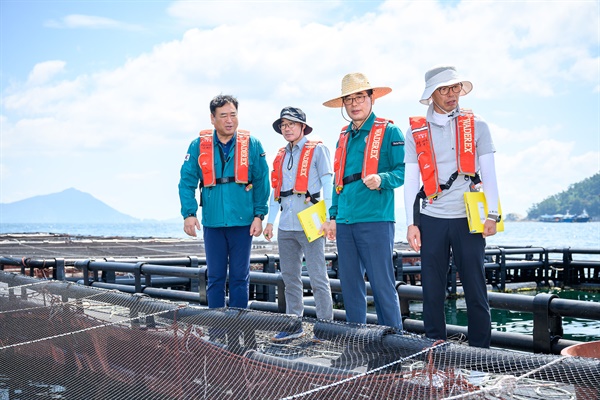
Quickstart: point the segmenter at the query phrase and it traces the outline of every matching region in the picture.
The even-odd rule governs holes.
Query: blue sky
[[[293,105],[303,108],[314,131],[333,151],[338,131],[345,122],[338,111],[321,106],[323,102],[339,95],[342,75],[360,70],[376,85],[392,87],[392,93],[376,101],[375,114],[392,119],[405,132],[409,116],[423,114],[427,108],[418,102],[424,87],[424,71],[438,64],[454,64],[475,87],[460,103],[483,117],[490,124],[497,150],[496,161],[503,210],[524,215],[530,206],[600,171],[600,8],[598,1],[224,1],[53,1],[1,0],[0,109],[0,202],[8,203],[73,187],[89,193],[118,210],[141,219],[166,219],[179,217],[178,173],[189,143],[201,129],[210,128],[208,102],[219,93],[231,93],[239,98],[240,128],[248,129],[263,142],[270,163],[284,140],[270,128],[284,106]],[[398,222],[404,221],[402,189],[397,191]]]

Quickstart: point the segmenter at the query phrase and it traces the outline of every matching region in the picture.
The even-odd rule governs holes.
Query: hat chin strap
[[[353,127],[355,126],[354,122],[350,117],[346,118],[346,116],[344,113],[345,106],[344,108],[343,104],[341,108],[340,107],[341,114],[344,120],[348,122]],[[369,114],[367,116],[361,123],[360,126],[355,127],[357,128],[352,128],[352,130],[356,130],[357,132],[361,128],[372,113],[373,104],[371,103]]]
[[[434,101],[433,98],[431,100],[434,105],[437,106],[438,109],[442,111],[441,113],[437,112],[434,107],[434,111],[439,114],[443,114],[447,116],[448,118],[452,118],[459,112],[459,108],[458,106],[453,110],[449,112],[447,112]]]

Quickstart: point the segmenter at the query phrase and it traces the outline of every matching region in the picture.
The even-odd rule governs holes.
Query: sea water
[[[529,312],[497,309],[491,309],[492,329],[496,331],[533,335],[533,314]],[[587,342],[600,340],[600,321],[578,318],[562,317],[562,324],[564,333],[562,337],[566,339]],[[565,299],[600,302],[600,292],[587,292],[569,289],[551,288],[553,289],[519,291],[519,295],[529,295],[533,296],[541,292],[555,294],[559,297]],[[446,321],[449,325],[467,326],[468,322],[466,302],[463,298],[447,300],[445,304]],[[410,302],[410,318],[422,321],[422,302]]]
[[[526,246],[550,248],[573,248],[596,249],[600,248],[600,222],[574,223],[550,223],[530,221],[523,222],[505,222],[505,230],[487,238],[487,244],[491,246]],[[113,224],[28,224],[0,223],[0,233],[29,233],[33,232],[56,233],[63,233],[72,235],[95,236],[144,237],[169,238],[184,238],[188,237],[183,231],[183,222],[165,222],[156,221],[148,222]],[[406,242],[406,228],[402,222],[398,222],[396,226],[395,237],[396,242]],[[256,238],[257,242],[264,239]]]

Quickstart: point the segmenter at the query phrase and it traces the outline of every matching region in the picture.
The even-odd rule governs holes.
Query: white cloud
[[[340,0],[320,1],[311,0],[301,1],[273,1],[269,0],[261,1],[215,0],[209,0],[194,2],[182,0],[173,2],[166,11],[173,17],[179,20],[182,25],[189,26],[209,27],[226,26],[236,26],[252,20],[278,20],[284,23],[297,21],[308,22],[327,19],[333,11],[343,10],[344,2]]]
[[[71,186],[90,193],[123,212],[141,218],[168,218],[178,216],[177,184],[179,169],[188,145],[200,129],[210,127],[208,103],[215,94],[232,93],[240,100],[240,127],[249,129],[262,140],[271,161],[282,142],[270,126],[285,105],[302,107],[315,131],[333,151],[340,127],[345,123],[339,111],[323,107],[321,103],[339,94],[342,75],[355,71],[366,72],[374,85],[392,86],[394,92],[376,102],[375,113],[392,119],[405,131],[409,116],[426,112],[417,101],[423,90],[423,74],[432,65],[454,62],[476,87],[464,101],[491,124],[498,151],[497,162],[505,211],[524,212],[532,204],[598,171],[600,156],[597,139],[581,153],[573,143],[598,137],[598,110],[583,101],[593,123],[578,138],[565,136],[564,131],[584,122],[559,114],[560,107],[548,107],[546,101],[570,103],[574,99],[590,98],[591,92],[574,93],[571,84],[599,88],[596,51],[598,22],[588,17],[598,10],[595,2],[546,3],[532,2],[461,2],[455,7],[428,1],[388,1],[377,9],[342,20],[346,2],[183,2],[171,5],[169,14],[195,26],[177,40],[157,44],[152,51],[134,56],[117,69],[91,72],[71,80],[58,80],[65,64],[59,60],[35,65],[27,84],[3,94],[2,149],[3,202],[14,201],[37,194],[56,192]],[[61,27],[116,27],[117,21],[79,18],[61,21]]]
[[[27,84],[30,86],[42,85],[46,83],[60,73],[64,72],[66,64],[64,61],[58,60],[54,60],[50,61],[46,61],[35,65],[33,69],[29,75]]]
[[[128,30],[132,31],[141,30],[141,27],[137,25],[125,23],[112,19],[98,16],[74,14],[66,16],[59,20],[47,20],[44,25],[49,28],[70,29],[111,29]]]

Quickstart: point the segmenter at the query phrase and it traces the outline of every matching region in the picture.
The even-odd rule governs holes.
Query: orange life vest
[[[293,193],[304,194],[308,192],[308,178],[311,162],[314,154],[314,150],[321,141],[306,141],[301,152],[301,153],[295,181],[293,189]],[[286,148],[282,147],[278,152],[273,163],[273,169],[271,173],[271,185],[274,190],[274,196],[275,200],[279,200],[281,196],[281,189],[283,182],[283,163],[285,156]]]
[[[343,127],[339,137],[338,146],[336,149],[334,161],[335,182],[336,194],[342,191],[344,184],[349,183],[372,174],[376,174],[378,169],[379,160],[381,148],[386,128],[388,123],[393,123],[393,121],[380,118],[376,118],[367,139],[364,155],[362,172],[359,174],[354,174],[348,177],[344,177],[348,137],[347,130],[348,126]]]
[[[248,184],[249,158],[249,153],[250,131],[240,130],[237,131],[235,147],[235,177],[224,177],[217,179],[214,169],[214,159],[213,130],[202,130],[200,133],[200,154],[198,159],[199,165],[202,171],[203,177],[202,186],[207,187],[214,186],[218,183],[226,183],[235,181],[237,183]]]
[[[430,199],[441,193],[444,188],[440,185],[433,143],[431,139],[429,125],[425,117],[409,117],[412,134],[415,141],[416,151],[423,184],[423,189],[427,198]],[[455,119],[456,127],[456,144],[457,174],[475,177],[476,173],[475,160],[475,144],[474,117],[472,111],[468,109],[461,109],[459,116]]]

